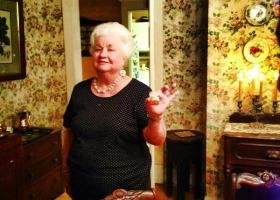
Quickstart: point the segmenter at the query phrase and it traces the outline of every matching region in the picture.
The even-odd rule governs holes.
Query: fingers
[[[164,85],[161,89],[160,91],[151,91],[148,98],[146,98],[145,103],[147,110],[149,113],[153,113],[162,114],[168,106],[171,101],[177,96],[179,95],[179,91],[174,91],[174,90],[176,87],[176,83],[171,84],[173,85],[167,86],[169,85]]]
[[[146,102],[152,105],[158,105],[163,103],[167,103],[167,104],[177,96],[179,95],[179,91],[174,91],[177,85],[178,84],[174,83],[170,85],[171,86],[165,85],[163,86],[160,91],[151,91],[149,95],[149,98],[147,98]]]
[[[161,90],[163,93],[167,91],[174,90],[172,89],[176,88],[177,84],[175,83],[171,84],[171,86],[165,85],[164,85]]]
[[[175,92],[168,97],[170,102],[172,100],[175,98],[175,97],[179,95],[179,91],[177,91]]]
[[[165,95],[169,97],[172,97],[172,99],[178,95],[180,93],[177,91],[174,93],[172,93],[175,88],[176,88],[177,84],[175,83],[171,84],[170,86],[166,85],[165,85],[161,88],[161,92]]]

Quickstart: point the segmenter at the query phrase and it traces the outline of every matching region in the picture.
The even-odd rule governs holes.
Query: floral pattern
[[[223,132],[225,125],[230,115],[237,110],[238,88],[238,81],[237,77],[239,72],[245,74],[253,68],[253,64],[247,61],[244,57],[243,52],[243,48],[246,43],[256,37],[262,38],[268,42],[270,47],[270,52],[268,56],[264,61],[260,63],[260,72],[265,74],[265,79],[266,85],[263,93],[264,103],[263,108],[265,112],[271,112],[272,106],[272,96],[274,79],[273,74],[277,71],[279,56],[279,49],[275,33],[275,30],[277,22],[279,2],[274,0],[272,1],[268,0],[264,1],[272,6],[272,15],[269,21],[261,26],[251,26],[246,20],[244,15],[246,9],[251,3],[240,0],[220,0],[219,4],[213,3],[209,4],[208,46],[207,103],[207,128],[206,132],[207,140],[207,170],[206,174],[207,188],[207,196],[222,197],[224,187],[223,166]],[[243,104],[242,111],[246,112],[250,112],[252,108],[252,95],[250,82],[245,80],[243,91]],[[252,49],[255,52],[260,50]]]
[[[252,65],[244,59],[242,52],[243,47],[248,41],[257,36],[267,40],[270,47],[270,53],[259,69],[266,75],[267,85],[263,96],[265,112],[271,110],[271,97],[274,72],[279,69],[280,53],[276,38],[274,34],[279,14],[279,0],[264,0],[272,6],[272,18],[262,26],[252,26],[246,21],[244,13],[250,2],[241,0],[211,0],[207,9],[208,1],[204,0],[165,0],[163,4],[164,70],[164,82],[168,84],[176,82],[181,93],[167,110],[165,117],[168,129],[176,129],[183,128],[199,130],[206,133],[207,141],[206,170],[207,196],[222,197],[224,184],[223,169],[223,130],[230,114],[237,110],[237,93],[238,87],[237,74],[251,69]],[[32,117],[32,125],[39,126],[62,127],[62,116],[67,103],[66,94],[66,82],[61,0],[24,0],[24,16],[26,47],[27,78],[14,81],[0,82],[0,120],[8,124],[12,124],[13,116],[20,111],[31,111]],[[251,108],[251,102],[250,83],[244,89],[243,110],[248,113]]]
[[[271,108],[271,102],[273,86],[273,75],[279,66],[279,49],[275,34],[275,29],[279,12],[279,0],[266,0],[266,4],[271,4],[272,8],[272,15],[270,20],[261,26],[251,26],[246,20],[245,15],[245,11],[251,2],[239,0],[221,0],[209,1],[209,8],[207,8],[207,2],[202,0],[198,1],[177,0],[165,0],[163,9],[164,53],[164,82],[168,83],[177,82],[181,91],[180,95],[168,110],[166,114],[166,118],[168,129],[184,128],[199,130],[205,132],[207,138],[206,153],[206,190],[207,196],[218,198],[223,198],[224,181],[223,170],[223,131],[230,115],[237,110],[238,88],[237,76],[239,72],[246,73],[244,72],[252,69],[252,63],[247,62],[242,52],[245,44],[252,39],[256,37],[262,37],[268,41],[270,48],[270,54],[261,64],[260,70],[266,77],[266,88],[263,95],[264,101],[264,111],[269,112]],[[251,111],[251,85],[247,81],[244,85],[243,109],[245,113]],[[205,32],[207,32],[207,53],[205,53],[204,45],[203,41]],[[205,65],[203,58],[207,56],[207,65]],[[204,15],[208,10],[208,15],[206,20]],[[205,28],[206,21],[208,21],[208,28]],[[207,121],[204,120],[207,115]]]
[[[183,128],[196,129],[204,131],[205,129],[206,88],[206,61],[205,56],[207,48],[206,43],[204,43],[206,30],[204,14],[207,7],[200,2],[194,1],[165,1],[163,7],[163,12],[164,50],[164,82],[168,84],[175,82],[180,86],[181,93],[170,109],[166,112],[166,120],[169,125],[169,129]],[[197,16],[201,16],[198,19]]]
[[[0,116],[0,123],[5,123],[9,126],[13,124],[13,119],[16,113],[22,111],[31,111],[31,126],[58,127],[62,127],[62,117],[67,101],[66,92],[65,61],[64,52],[62,15],[61,0],[36,1],[34,0],[29,1],[24,0],[24,19],[26,55],[26,62],[27,78],[21,80],[0,82],[0,97],[1,101]]]

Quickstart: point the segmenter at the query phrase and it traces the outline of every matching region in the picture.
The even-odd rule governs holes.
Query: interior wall
[[[255,33],[271,41],[272,53],[266,61],[265,69],[270,69],[273,64],[277,64],[277,56],[280,52],[274,32],[279,14],[275,0],[272,0],[274,8],[273,16],[265,26],[250,26],[243,17],[244,9],[250,2],[239,0],[210,1],[209,12],[209,22],[208,39],[209,43],[208,52],[208,72],[207,93],[203,91],[199,81],[203,75],[200,71],[205,72],[196,63],[195,56],[190,59],[187,51],[183,51],[182,44],[178,39],[186,38],[185,32],[181,32],[180,26],[187,27],[193,26],[192,31],[196,30],[194,22],[181,25],[177,22],[185,21],[190,9],[189,1],[185,0],[182,6],[175,5],[175,1],[165,1],[164,8],[154,23],[156,44],[160,46],[155,46],[156,53],[153,73],[151,81],[156,88],[164,83],[176,81],[181,89],[181,94],[172,104],[168,113],[166,113],[165,119],[169,128],[176,128],[185,127],[197,129],[205,118],[201,114],[204,109],[200,106],[206,104],[200,101],[199,95],[207,95],[207,195],[214,197],[223,196],[223,155],[222,138],[224,126],[228,116],[236,109],[237,89],[238,83],[234,77],[239,71],[249,64],[242,57],[242,47]],[[34,126],[61,126],[64,109],[67,103],[66,99],[66,86],[68,93],[72,90],[72,85],[80,80],[79,73],[74,72],[80,68],[79,47],[75,40],[79,37],[72,33],[77,33],[78,13],[76,4],[78,0],[62,0],[63,7],[61,8],[61,0],[54,1],[36,0],[24,0],[24,11],[27,64],[27,78],[22,80],[0,82],[0,120],[10,120],[17,111],[24,110],[31,110]],[[64,46],[75,52],[72,54],[64,53]],[[63,14],[67,21],[62,21],[61,9],[67,8]],[[268,88],[266,98],[271,98],[271,88]],[[162,78],[161,68],[164,63],[164,78]],[[46,18],[42,17],[47,7],[48,13]],[[72,76],[74,80],[65,80],[66,76],[65,71],[67,71],[67,79]],[[162,4],[161,0],[154,0],[158,4]],[[160,55],[164,50],[164,60]],[[186,32],[195,36],[195,32]],[[164,34],[159,31],[164,27]],[[161,37],[165,37],[162,45]],[[192,40],[186,44],[194,44]],[[153,9],[158,10],[157,4]],[[165,18],[161,20],[163,12]],[[197,53],[194,48],[192,54]],[[74,73],[68,75],[69,70]],[[235,63],[236,60],[243,63]],[[72,57],[75,62],[71,63]],[[199,93],[194,97],[195,92]],[[197,1],[192,1],[193,5]],[[64,39],[67,43],[63,44]]]
[[[83,17],[94,20],[101,21],[115,21],[121,23],[121,2],[117,0],[79,0],[79,4],[80,16]]]
[[[195,1],[183,0],[179,3],[175,1],[163,0],[163,9],[162,13],[163,21],[163,45],[162,49],[163,53],[163,83],[169,85],[174,82],[178,85],[177,89],[180,91],[180,95],[173,100],[165,113],[164,117],[166,124],[168,130],[185,129],[200,131],[206,135],[206,111],[207,107],[206,100],[207,68],[207,40],[208,0],[199,0]]]
[[[254,1],[223,0],[222,2],[213,1],[209,4],[208,17],[209,24],[208,31],[208,60],[207,67],[208,69],[207,78],[207,164],[206,168],[207,192],[208,196],[216,196],[223,197],[224,181],[224,169],[223,132],[230,115],[237,111],[238,89],[238,74],[243,72],[243,81],[242,86],[243,90],[242,105],[242,112],[249,112],[252,108],[252,95],[253,91],[250,84],[252,79],[247,73],[254,67],[254,64],[246,59],[244,51],[244,46],[254,38],[260,38],[269,44],[269,53],[265,60],[259,63],[260,67],[259,71],[265,75],[263,93],[263,111],[271,114],[274,83],[274,75],[279,69],[279,65],[280,51],[275,33],[276,28],[279,15],[279,0],[268,0],[264,1],[271,7],[271,15],[267,21],[261,25],[252,25],[246,20],[245,11]]]
[[[66,90],[65,58],[64,45],[64,37],[61,0],[54,1],[38,0],[23,0],[24,18],[25,45],[26,59],[26,69],[27,77],[24,79],[0,82],[0,122],[8,126],[12,126],[13,119],[17,112],[26,111],[31,111],[31,126],[52,127],[62,127],[62,116],[67,103]],[[69,30],[68,35],[75,38],[76,31]],[[71,0],[68,4],[71,4]]]

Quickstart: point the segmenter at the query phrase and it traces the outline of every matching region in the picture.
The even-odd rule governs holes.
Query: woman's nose
[[[99,54],[103,57],[106,57],[107,56],[107,52],[109,52],[105,49],[104,48],[101,52],[101,54]]]

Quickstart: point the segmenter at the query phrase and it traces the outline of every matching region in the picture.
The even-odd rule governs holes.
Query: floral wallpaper
[[[207,105],[207,193],[216,196],[222,196],[223,192],[223,140],[222,136],[224,127],[230,115],[237,110],[238,90],[238,74],[242,73],[244,77],[241,100],[243,101],[242,112],[249,113],[252,109],[252,98],[256,92],[252,88],[252,74],[249,73],[257,66],[259,73],[264,75],[264,86],[262,95],[263,112],[272,113],[272,100],[275,80],[274,75],[279,69],[279,63],[280,51],[275,34],[275,30],[279,13],[279,0],[266,0],[262,2],[267,4],[271,10],[271,15],[266,22],[261,25],[253,25],[249,23],[249,19],[246,15],[252,4],[257,1],[229,0],[231,1],[214,1],[209,4],[208,50]],[[246,45],[256,38],[260,38],[268,43],[269,49],[268,56],[261,62],[253,63],[247,56],[252,52],[246,52]]]
[[[163,13],[164,49],[164,81],[168,83],[177,82],[181,93],[166,115],[167,124],[169,129],[184,128],[199,130],[205,132],[207,138],[206,145],[206,192],[208,197],[223,198],[224,183],[223,168],[224,157],[223,153],[223,130],[231,114],[237,111],[237,100],[239,100],[239,88],[238,73],[244,76],[241,92],[242,112],[249,113],[252,109],[252,98],[258,90],[252,91],[253,81],[251,72],[257,68],[258,72],[264,76],[262,96],[263,112],[271,112],[275,79],[274,75],[278,71],[280,52],[275,34],[275,30],[279,13],[279,0],[264,0],[271,10],[271,14],[267,21],[260,25],[252,25],[246,17],[246,9],[257,1],[229,0],[210,0],[208,7],[208,2],[203,0],[198,1],[178,0],[165,0]],[[269,51],[264,60],[256,63],[249,59],[253,50],[254,45],[244,48],[248,44],[258,37],[269,46]],[[204,34],[207,34],[207,52],[205,53]],[[207,20],[203,14],[208,13]],[[267,51],[262,45],[260,49]],[[256,83],[256,87],[261,82]]]
[[[164,82],[169,84],[175,81],[178,85],[181,93],[176,100],[166,115],[166,119],[170,129],[186,128],[199,130],[205,132],[206,120],[205,122],[206,100],[206,95],[207,53],[206,32],[207,34],[207,14],[207,0],[201,0],[199,1],[165,1],[163,8],[163,15],[164,47],[163,51],[164,59]]]
[[[279,68],[279,63],[280,52],[275,35],[275,29],[279,12],[279,0],[262,0],[271,6],[271,16],[267,22],[259,26],[254,26],[248,23],[245,14],[245,9],[255,1],[231,0],[209,0],[209,7],[207,0],[163,0],[164,74],[164,83],[176,82],[181,93],[168,110],[165,117],[168,129],[186,128],[198,130],[204,132],[207,138],[206,170],[207,196],[223,198],[223,130],[229,116],[237,110],[237,101],[239,97],[238,82],[238,74],[242,73],[244,77],[242,91],[242,111],[249,112],[252,108],[251,102],[252,94],[252,82],[246,73],[254,68],[255,64],[246,60],[243,53],[244,46],[254,38],[261,38],[267,42],[269,47],[269,52],[266,58],[259,65],[259,71],[264,74],[263,107],[264,112],[270,112],[273,90],[274,74]],[[24,0],[24,13],[27,71],[27,78],[20,80],[0,82],[0,122],[11,126],[13,117],[18,111],[30,111],[32,115],[31,122],[33,126],[41,126],[62,127],[62,116],[67,103],[64,46],[61,0]]]
[[[4,123],[9,126],[12,125],[14,116],[17,112],[24,111],[31,111],[31,126],[58,127],[62,127],[62,117],[67,100],[66,93],[65,61],[64,52],[64,44],[62,16],[61,0],[24,0],[24,27],[25,35],[26,63],[27,78],[20,80],[0,82],[0,123]]]

